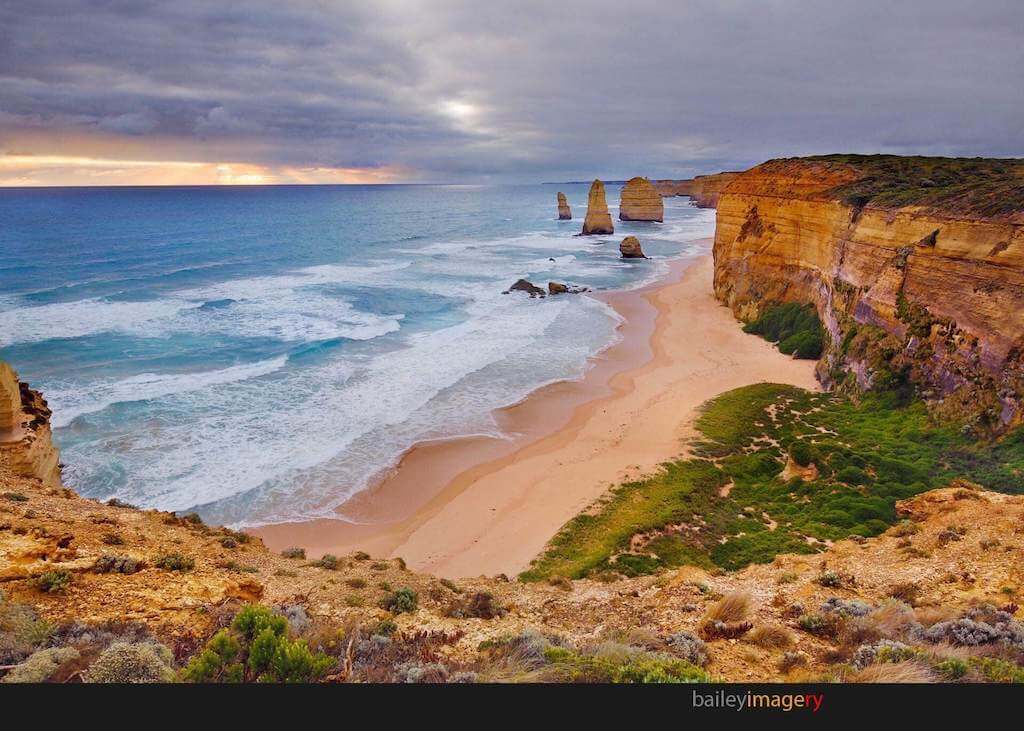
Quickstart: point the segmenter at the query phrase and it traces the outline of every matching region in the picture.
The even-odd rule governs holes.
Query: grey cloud
[[[226,148],[257,164],[351,167],[401,165],[423,180],[537,180],[630,175],[679,176],[752,164],[772,156],[839,151],[1024,156],[1024,43],[1024,4],[1013,0],[827,3],[810,0],[651,2],[419,2],[391,0],[372,2],[89,2],[70,0],[6,2],[0,12],[0,149],[17,147],[22,129],[157,137],[201,159],[220,160]]]

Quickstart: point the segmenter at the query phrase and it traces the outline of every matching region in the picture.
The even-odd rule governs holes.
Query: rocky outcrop
[[[41,394],[19,381],[17,375],[8,364],[0,362],[0,463],[18,475],[36,478],[49,485],[60,484],[59,450],[53,445],[50,423],[51,412]]]
[[[548,285],[548,294],[552,295],[567,294],[581,294],[589,291],[588,287],[572,285],[567,283],[549,282]]]
[[[623,258],[647,258],[642,250],[640,242],[635,236],[628,236],[623,239],[619,246],[620,253]]]
[[[502,294],[509,294],[515,292],[523,292],[527,294],[531,297],[543,297],[547,294],[544,289],[535,285],[530,281],[521,278],[512,285]]]
[[[558,191],[557,196],[558,220],[572,220],[571,210],[567,201],[565,194]]]
[[[939,412],[968,422],[981,431],[998,430],[1024,422],[1024,161],[978,161],[850,156],[769,161],[735,178],[719,198],[714,249],[716,294],[742,320],[752,320],[765,305],[781,301],[811,302],[815,305],[831,339],[818,374],[825,384],[853,384],[861,388],[911,379]]]
[[[664,206],[661,198],[654,186],[648,179],[641,177],[633,177],[622,187],[620,202],[619,219],[625,221],[653,221],[662,222],[664,218]]]
[[[710,175],[697,176],[693,179],[673,180],[659,180],[654,183],[655,188],[662,197],[685,196],[691,197],[696,206],[702,208],[715,208],[721,193],[728,184],[742,173],[738,171],[729,171]]]
[[[602,181],[595,179],[590,187],[587,211],[582,231],[582,235],[594,235],[611,234],[615,231],[607,205],[604,185]]]

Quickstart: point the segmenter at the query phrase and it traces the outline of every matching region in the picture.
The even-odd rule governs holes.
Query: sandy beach
[[[340,508],[340,519],[268,526],[253,530],[273,549],[302,545],[311,556],[364,550],[375,555],[401,556],[414,569],[452,578],[503,573],[512,576],[526,568],[559,528],[615,484],[653,472],[662,462],[684,455],[698,407],[712,396],[750,383],[777,382],[815,389],[814,362],[793,360],[759,338],[744,334],[727,308],[716,301],[711,290],[712,266],[709,239],[707,253],[694,260],[675,263],[666,279],[642,290],[599,295],[623,317],[620,341],[598,355],[583,380],[548,385],[495,415],[509,439],[467,438],[418,445],[372,488],[358,495]]]

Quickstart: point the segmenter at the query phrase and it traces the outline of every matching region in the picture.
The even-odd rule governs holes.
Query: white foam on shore
[[[143,373],[116,381],[92,383],[85,389],[78,385],[62,386],[58,383],[47,387],[46,395],[53,412],[52,425],[57,428],[66,426],[82,415],[99,412],[115,404],[152,400],[167,396],[201,390],[215,386],[264,376],[283,368],[287,362],[287,355],[250,364],[243,364],[222,369],[195,373],[169,374]]]

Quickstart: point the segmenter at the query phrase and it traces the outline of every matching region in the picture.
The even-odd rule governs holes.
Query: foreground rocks
[[[634,177],[627,182],[622,189],[620,202],[619,219],[625,221],[643,221],[662,222],[664,217],[664,209],[662,198],[655,187],[648,179],[641,177]]]
[[[639,240],[634,236],[628,236],[623,239],[619,246],[620,253],[622,257],[627,259],[638,258],[647,258],[643,252]]]
[[[558,218],[560,220],[571,220],[572,218],[571,210],[564,193],[558,191],[557,196]]]
[[[582,235],[602,235],[614,233],[614,228],[607,204],[604,183],[596,178],[592,184],[589,192],[587,211],[582,231]]]

